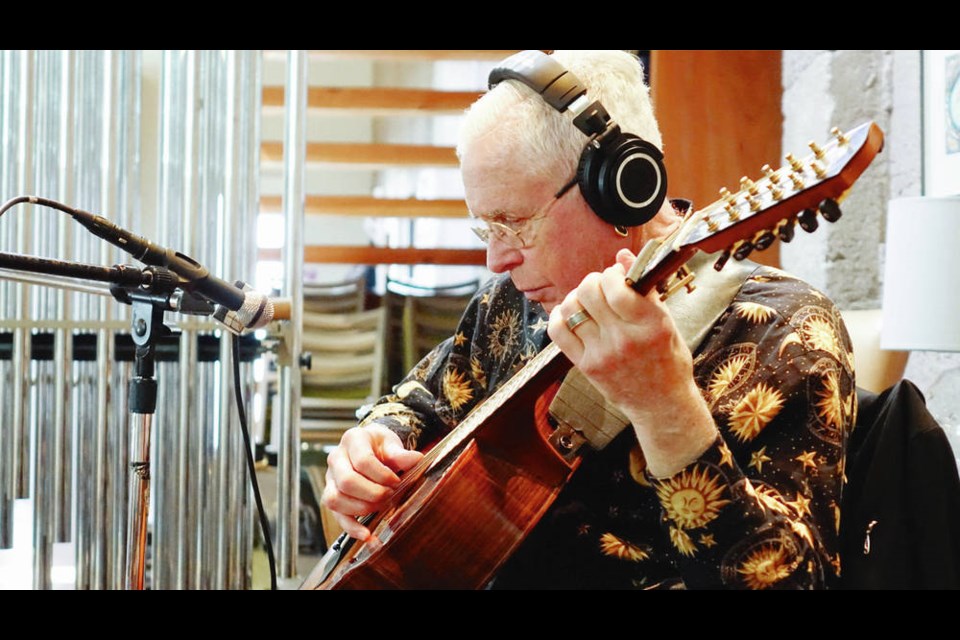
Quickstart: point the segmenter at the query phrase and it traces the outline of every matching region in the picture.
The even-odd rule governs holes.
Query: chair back
[[[846,465],[847,484],[842,498],[840,529],[841,551],[841,577],[839,587],[849,589],[960,589],[960,479],[954,454],[944,431],[927,409],[923,395],[910,380],[902,380],[879,395],[858,389],[858,418],[848,443]]]
[[[384,297],[384,306],[387,310],[387,363],[385,372],[388,386],[396,384],[431,350],[438,344],[454,334],[464,310],[480,286],[479,280],[438,287],[426,287],[395,280],[388,280]]]
[[[335,444],[344,431],[357,423],[356,411],[362,406],[380,397],[383,391],[384,336],[386,315],[383,306],[374,309],[344,313],[303,312],[303,350],[311,354],[311,368],[302,372],[302,405],[301,436],[303,440]]]
[[[364,309],[366,289],[365,279],[361,276],[345,280],[329,283],[305,283],[302,288],[303,294],[303,306],[304,312],[320,313],[345,313],[358,312]]]

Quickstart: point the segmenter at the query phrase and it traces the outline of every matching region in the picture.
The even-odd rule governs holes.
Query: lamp
[[[960,196],[940,197],[910,197],[891,200],[887,219],[886,254],[883,302],[883,324],[881,332],[881,349],[944,351],[960,351]]]

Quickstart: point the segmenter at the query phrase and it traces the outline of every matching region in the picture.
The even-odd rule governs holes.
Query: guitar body
[[[340,554],[334,569],[330,572],[322,560],[300,588],[306,589],[475,589],[484,587],[535,526],[557,496],[578,464],[564,459],[547,440],[554,429],[549,422],[547,409],[571,363],[561,355],[485,420],[481,428],[461,448],[422,475],[412,485],[399,489],[392,503],[367,524],[377,542],[337,541],[344,548],[328,552]]]

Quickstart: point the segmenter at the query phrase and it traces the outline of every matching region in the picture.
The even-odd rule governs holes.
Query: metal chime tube
[[[0,486],[0,549],[13,547],[14,499],[28,497],[29,441],[27,427],[27,399],[30,346],[28,329],[22,323],[5,329],[11,339],[11,360],[0,364]],[[0,156],[0,190],[3,201],[22,193],[30,179],[31,145],[27,143],[31,139],[32,121],[31,97],[33,84],[33,53],[22,51],[1,51],[3,82],[0,98],[2,145]],[[11,252],[25,253],[30,239],[32,207],[25,206],[5,215],[0,225],[0,249]],[[26,318],[29,310],[29,294],[31,287],[10,282],[0,282],[0,305],[4,318]]]
[[[29,486],[30,444],[28,417],[29,401],[29,377],[31,350],[30,333],[24,324],[15,329],[13,339],[13,382],[14,418],[16,457],[16,494],[18,498],[27,498],[30,494]],[[24,193],[33,186],[33,166],[34,146],[28,142],[33,138],[34,117],[33,101],[36,67],[36,51],[24,52],[21,68],[22,80],[20,84],[19,116],[17,126],[18,143],[19,147],[13,157],[21,169],[16,184],[19,193]],[[28,205],[17,216],[17,245],[20,251],[27,252],[32,242],[32,232],[34,208]],[[18,286],[18,294],[14,317],[28,322],[32,319],[31,288]]]
[[[249,585],[250,514],[247,479],[235,410],[232,405],[232,360],[229,337],[222,337],[218,362],[198,362],[198,339],[218,334],[220,326],[206,318],[191,318],[179,323],[181,334],[175,386],[161,382],[161,405],[174,414],[157,423],[157,481],[156,492],[154,578],[157,588],[242,588]],[[252,278],[252,235],[237,230],[253,226],[257,203],[245,181],[258,180],[250,166],[258,167],[259,135],[252,137],[244,130],[259,118],[259,84],[240,77],[240,66],[247,70],[260,55],[254,52],[201,51],[164,54],[162,76],[161,145],[163,149],[158,214],[158,234],[164,246],[175,247],[226,280]],[[241,379],[250,381],[250,366],[243,366]],[[161,367],[158,376],[169,373]]]
[[[278,490],[277,523],[278,573],[283,579],[296,576],[299,539],[300,412],[301,396],[301,373],[299,362],[301,351],[302,321],[303,224],[307,70],[306,52],[299,50],[288,53],[287,75],[285,91],[284,174],[283,201],[285,232],[284,259],[284,294],[292,299],[291,319],[288,334],[288,348],[292,356],[292,363],[280,368],[278,380],[280,399],[280,411],[278,447]]]
[[[257,236],[256,227],[259,211],[262,75],[261,71],[262,51],[246,51],[238,54],[234,70],[238,103],[236,136],[238,151],[233,155],[236,168],[232,191],[236,193],[236,210],[239,214],[234,235],[234,249],[226,254],[235,257],[235,274],[242,274],[247,281],[253,282],[257,257]],[[230,504],[234,510],[228,515],[233,529],[233,550],[229,558],[232,578],[227,582],[230,589],[249,589],[252,584],[252,555],[254,544],[254,527],[259,527],[259,519],[254,519],[255,506],[249,473],[246,463],[247,448],[239,428],[235,428],[231,458],[237,469],[231,473]],[[240,367],[251,448],[262,433],[255,432],[253,416],[254,368],[252,364],[245,364]],[[230,424],[239,426],[238,416]]]
[[[217,238],[218,263],[222,273],[248,281],[252,278],[256,200],[247,198],[249,182],[256,183],[256,172],[250,170],[251,163],[257,156],[258,89],[248,75],[255,71],[254,61],[259,60],[259,53],[230,51],[225,53],[225,97],[222,147],[223,151],[222,231]],[[218,387],[220,425],[218,443],[219,450],[217,508],[215,520],[218,524],[215,585],[219,588],[239,589],[249,586],[249,550],[252,539],[248,534],[250,517],[249,478],[245,461],[246,455],[234,398],[233,375],[232,334],[223,330],[220,340],[220,357]],[[245,405],[249,407],[251,386],[242,383],[241,391]],[[251,372],[249,365],[241,365],[241,381],[249,381]]]
[[[154,482],[153,583],[157,589],[184,589],[185,585],[183,547],[177,544],[186,534],[180,507],[187,499],[185,484],[186,478],[186,435],[177,428],[161,430],[154,439],[156,464],[165,470]],[[185,54],[165,50],[162,55],[159,72],[160,90],[158,110],[159,134],[157,145],[160,160],[155,219],[156,229],[165,229],[171,210],[177,207],[182,178],[176,162],[183,158],[182,140],[184,105],[182,71]],[[176,374],[177,368],[173,363],[157,362],[158,396],[157,410],[161,423],[177,424],[180,398]],[[171,233],[164,233],[163,241],[169,241]]]
[[[192,405],[194,398],[191,389],[195,375],[192,370],[197,358],[192,332],[184,331],[179,340],[180,354],[178,364],[158,367],[158,380],[163,393],[158,405],[159,425],[156,462],[165,472],[157,478],[154,515],[156,530],[154,553],[156,587],[162,589],[185,589],[195,587],[195,582],[187,570],[195,563],[191,541],[196,539],[196,528],[192,525],[190,504],[196,505],[188,483],[192,465]],[[195,52],[164,52],[161,74],[160,182],[158,188],[159,201],[156,218],[157,234],[163,246],[174,247],[189,255],[192,250],[189,240],[191,227],[184,224],[183,210],[195,209],[192,200],[193,148],[195,86]],[[200,473],[201,469],[194,468],[192,473]]]
[[[198,337],[220,331],[212,319],[166,314],[181,333],[177,362],[157,362],[158,402],[156,417],[129,414],[126,390],[133,373],[130,363],[116,363],[116,333],[129,333],[130,310],[111,297],[0,279],[0,334],[10,346],[10,360],[0,360],[0,549],[13,546],[13,507],[18,497],[33,499],[33,581],[36,588],[51,588],[52,544],[73,542],[78,589],[121,588],[139,580],[152,588],[249,588],[251,574],[252,504],[243,444],[233,399],[232,354],[229,336],[221,337],[219,362],[199,362]],[[156,233],[140,225],[142,53],[98,51],[0,51],[0,189],[3,199],[33,193],[104,215],[117,224],[191,256],[222,278],[252,280],[259,185],[260,52],[163,52],[159,89],[158,188],[156,201],[145,204],[156,223]],[[82,229],[60,211],[21,204],[0,219],[0,250],[107,266],[135,259]],[[31,333],[53,335],[52,361],[31,359]],[[139,486],[130,475],[130,457],[149,459],[150,481]],[[151,554],[140,564],[127,556],[131,546],[152,531]],[[96,361],[78,361],[74,340],[90,345],[96,336]],[[250,407],[252,365],[240,365],[244,399]],[[154,501],[142,510],[147,494]]]
[[[125,379],[119,377],[115,363],[114,332],[129,332],[128,310],[112,297],[75,293],[73,300],[74,337],[96,337],[96,360],[72,362],[73,391],[72,406],[76,475],[76,533],[75,544],[76,588],[81,589],[124,588],[127,539],[128,463],[130,459],[127,432]],[[103,215],[123,227],[135,228],[139,187],[139,54],[135,52],[75,51],[73,127],[75,134],[72,168],[76,192],[64,202]],[[133,260],[77,225],[73,225],[73,246],[69,259],[93,264],[108,265]]]
[[[73,484],[72,470],[73,448],[72,425],[70,421],[73,353],[72,328],[60,326],[54,330],[54,393],[51,399],[54,413],[54,442],[53,469],[46,471],[53,475],[54,503],[54,542],[67,542],[71,541]],[[68,161],[72,154],[74,131],[72,125],[73,83],[74,73],[73,62],[74,52],[66,51],[61,56],[62,67],[60,81],[62,97],[60,102],[57,145],[59,156],[57,197],[64,202],[72,202],[74,195],[73,168]],[[73,256],[72,221],[66,215],[57,214],[56,218],[56,250],[51,255],[60,259],[68,259]],[[70,322],[74,320],[70,293],[62,289],[53,289],[54,320]]]
[[[10,394],[11,366],[4,360],[0,360],[0,549],[9,549],[13,544],[14,472],[14,449],[11,445],[13,438]],[[12,55],[8,52],[0,52],[0,198],[5,202],[10,191],[8,184],[8,163],[2,162],[10,147],[11,102],[14,95]],[[13,317],[11,302],[14,296],[15,284],[0,279],[0,318]],[[9,220],[0,223],[0,251],[8,251],[14,248],[10,231],[12,227]],[[9,331],[3,330],[0,334],[5,340],[8,336]]]
[[[213,224],[205,225],[200,234],[202,250],[210,269],[229,280],[234,279],[226,269],[224,247],[234,231],[232,220],[235,214],[227,208],[229,164],[230,155],[226,135],[232,128],[231,122],[233,102],[229,92],[227,51],[204,52],[205,71],[203,78],[204,103],[207,108],[203,111],[201,157],[205,167],[201,209]],[[206,498],[202,522],[205,541],[203,560],[203,588],[225,589],[225,551],[227,543],[225,526],[227,469],[230,461],[226,454],[231,429],[229,408],[224,412],[223,391],[231,358],[221,358],[217,363],[203,363],[204,388],[208,390],[201,415],[204,420],[204,452],[209,470],[204,487]],[[220,356],[224,355],[221,342]]]
[[[92,566],[90,587],[118,589],[124,587],[123,572],[127,559],[129,482],[127,470],[130,458],[130,446],[126,424],[126,377],[120,378],[117,372],[130,367],[115,367],[114,331],[102,327],[97,334],[97,359],[95,363],[84,363],[94,379],[85,379],[86,397],[94,400],[85,414],[95,419],[84,421],[94,481],[88,495],[93,501],[92,518],[87,524],[91,532],[89,554]],[[92,66],[102,68],[103,84],[101,91],[103,109],[92,114],[100,136],[90,136],[90,157],[99,157],[103,169],[89,187],[91,194],[87,197],[120,226],[134,228],[139,179],[139,131],[130,136],[128,130],[131,122],[139,123],[139,66],[136,52],[115,53],[107,52],[91,61]],[[101,299],[86,312],[108,323],[117,318],[116,331],[130,332],[130,311],[113,299]],[[86,256],[97,263],[106,265],[133,261],[111,245],[86,234]]]
[[[234,461],[230,454],[232,441],[238,435],[236,413],[232,405],[232,368],[231,337],[228,331],[221,331],[219,345],[219,362],[217,382],[217,414],[220,419],[216,445],[220,454],[216,467],[217,484],[215,518],[217,526],[214,585],[219,589],[227,589],[229,564],[228,557],[231,544],[229,489],[231,465]],[[235,152],[234,141],[237,131],[236,115],[237,111],[237,80],[236,76],[237,56],[235,52],[225,52],[223,61],[224,85],[222,154],[223,186],[220,213],[222,231],[215,246],[217,270],[231,280],[236,273],[234,263],[228,257],[235,249],[235,235],[240,217],[234,188],[235,174]]]
[[[56,356],[54,362],[31,360],[30,424],[33,458],[30,492],[33,500],[33,585],[40,590],[52,588],[51,576],[53,545],[55,539],[57,472],[62,442],[55,407],[57,399],[54,367],[57,363]],[[64,53],[59,51],[42,51],[37,53],[37,74],[35,107],[36,119],[33,139],[35,148],[34,165],[35,178],[33,192],[51,194],[60,199],[62,191],[60,161],[62,157],[61,140],[62,113],[68,103],[64,94]],[[49,257],[56,256],[60,216],[58,211],[34,211],[34,236],[30,254]],[[33,316],[41,326],[57,320],[57,292],[38,286],[33,295]],[[33,335],[39,338],[47,329],[36,329]]]

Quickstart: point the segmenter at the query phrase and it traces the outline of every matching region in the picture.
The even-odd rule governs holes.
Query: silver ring
[[[574,313],[566,319],[565,323],[568,329],[572,332],[578,327],[592,318],[586,310],[581,308],[580,310]]]

